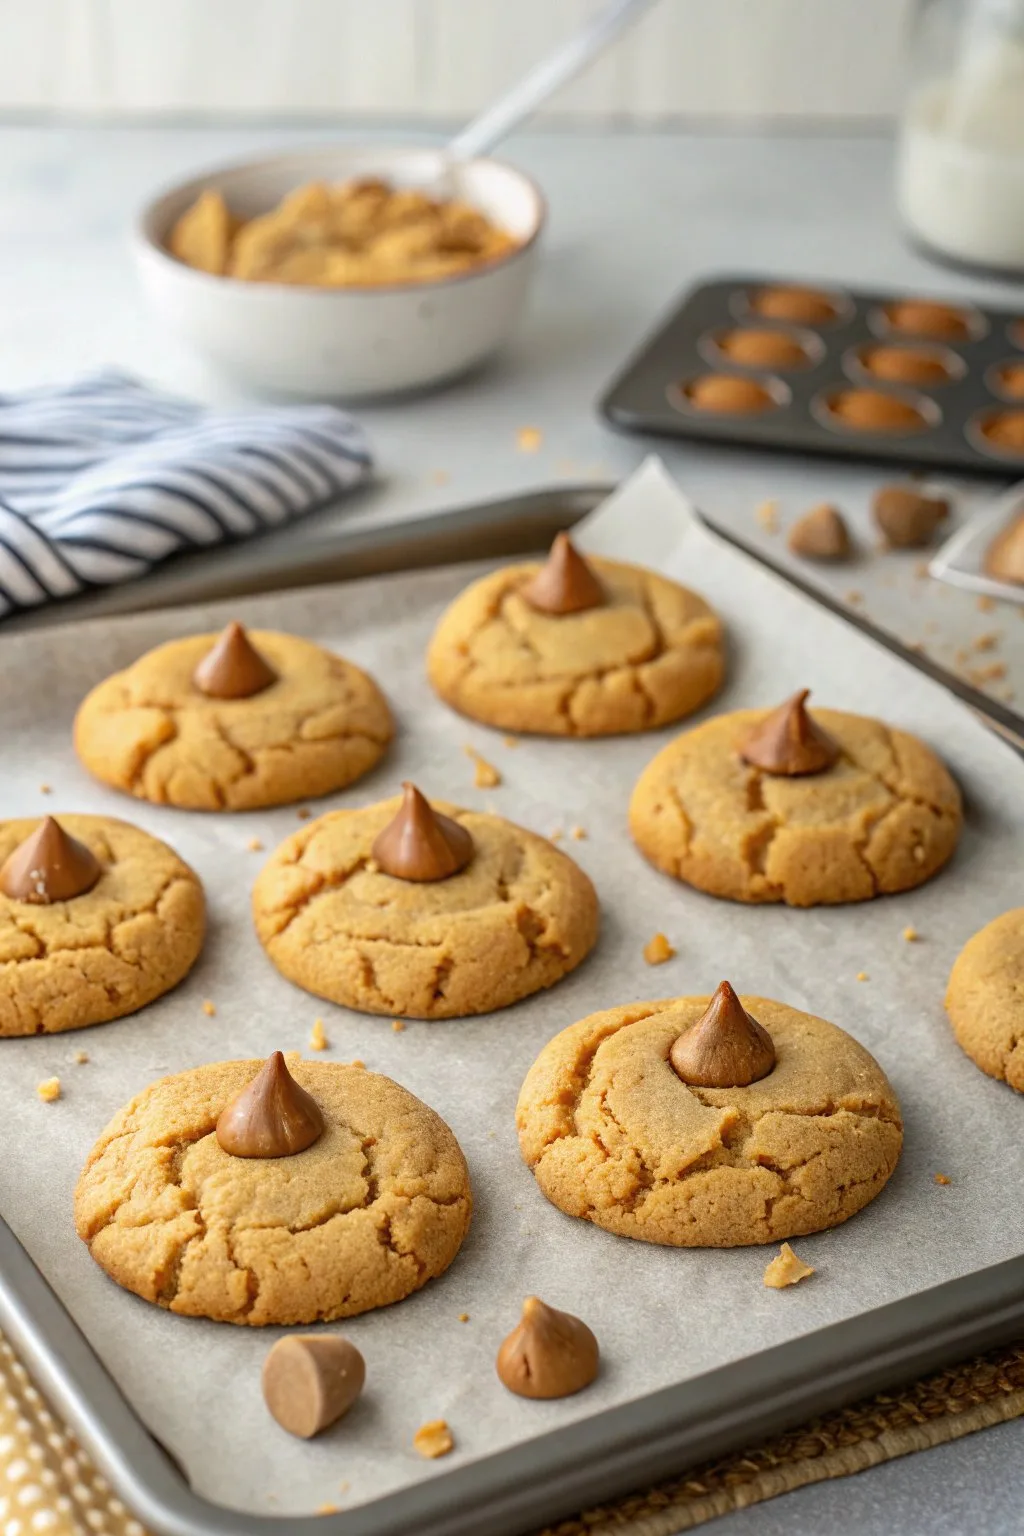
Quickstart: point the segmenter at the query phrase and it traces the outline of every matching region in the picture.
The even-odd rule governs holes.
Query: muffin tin
[[[720,279],[694,287],[615,379],[601,401],[601,411],[613,425],[626,430],[745,445],[1008,476],[1024,470],[1024,317],[963,302],[741,275]]]

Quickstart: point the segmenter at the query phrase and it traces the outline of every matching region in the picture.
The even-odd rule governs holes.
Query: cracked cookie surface
[[[667,1059],[672,1043],[707,1009],[707,996],[641,1003],[597,1013],[562,1031],[543,1049],[523,1083],[516,1114],[521,1152],[546,1197],[562,1210],[619,1235],[667,1245],[727,1247],[772,1242],[833,1226],[848,1219],[875,1197],[895,1169],[903,1141],[899,1104],[881,1068],[867,1051],[837,1026],[777,1002],[745,995],[741,1003],[770,1033],[778,1056],[771,1074],[744,1088],[695,1088],[681,1082]]]
[[[93,689],[80,706],[75,722],[75,748],[82,762],[101,781],[137,798],[192,810],[248,810],[312,798],[344,788],[375,766],[394,734],[389,707],[373,680],[354,665],[304,639],[275,632],[253,630],[248,637],[279,676],[266,690],[245,699],[208,698],[191,682],[196,667],[217,640],[217,635],[190,636],[155,648]]]
[[[946,1007],[957,1040],[964,1052],[985,1072],[1024,1094],[1024,907],[1003,913],[970,938],[956,959],[948,983]]]
[[[169,846],[131,824],[112,818],[60,813],[60,826],[89,847],[103,865],[99,880],[90,890],[72,900],[42,905],[15,900],[0,892],[0,1037],[59,1032],[113,1020],[136,1011],[175,986],[186,975],[201,950],[205,924],[204,899],[199,878]],[[38,817],[0,822],[0,864],[39,824]]]
[[[336,1063],[303,1063],[289,1056],[288,1070],[319,1104],[326,1127],[314,1145],[294,1156],[268,1159],[231,1157],[218,1143],[214,1126],[223,1107],[263,1066],[262,1060],[210,1064],[164,1078],[143,1091],[116,1115],[95,1144],[74,1194],[76,1229],[96,1261],[121,1286],[174,1312],[240,1324],[304,1324],[346,1317],[400,1300],[449,1267],[469,1229],[472,1201],[466,1161],[451,1130],[435,1112],[394,1081],[363,1069]]]
[[[718,691],[724,671],[722,626],[710,606],[698,595],[652,571],[622,563],[587,557],[610,599],[604,606],[559,617],[533,609],[519,593],[541,568],[539,562],[506,567],[470,585],[443,614],[428,648],[427,671],[434,689],[451,707],[476,720],[503,730],[585,737],[635,732],[655,728],[690,715]]]
[[[257,878],[252,897],[256,931],[273,964],[290,980],[318,996],[369,1013],[416,1018],[446,1018],[492,1012],[553,984],[583,961],[598,936],[598,902],[590,880],[569,857],[538,836],[498,817],[432,801],[433,809],[464,824],[474,840],[474,856],[461,872],[441,881],[418,883],[395,878],[378,870],[370,854],[375,837],[393,819],[401,801],[393,799],[360,809],[332,812],[304,826],[277,849]]]
[[[958,787],[935,753],[917,738],[867,717],[825,709],[809,711],[840,748],[839,760],[824,772],[798,777],[773,776],[742,761],[737,745],[770,711],[746,710],[720,715],[677,737],[652,760],[637,782],[630,804],[630,827],[636,843],[652,864],[690,885],[717,896],[750,903],[786,903],[796,907],[853,902],[913,888],[925,882],[947,862],[956,847],[963,819]]]

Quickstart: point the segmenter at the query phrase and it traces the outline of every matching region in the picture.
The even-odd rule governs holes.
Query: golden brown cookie
[[[975,1064],[988,1074],[1024,1093],[1024,907],[1007,911],[977,932],[965,945],[952,968],[946,996],[946,1006],[958,1043]]]
[[[917,738],[870,718],[827,709],[809,712],[839,748],[838,760],[822,771],[795,777],[775,776],[742,760],[738,745],[771,711],[743,710],[720,715],[680,735],[654,758],[638,780],[630,805],[630,827],[636,843],[651,863],[682,881],[717,896],[752,903],[782,902],[799,907],[857,901],[918,886],[937,872],[954,853],[963,819],[957,786],[935,753]]]
[[[770,1073],[742,1088],[693,1088],[682,1081],[668,1059],[674,1042],[708,1010],[708,997],[631,1004],[592,1015],[564,1030],[545,1046],[523,1082],[516,1113],[521,1151],[545,1196],[561,1210],[622,1236],[669,1245],[725,1247],[778,1241],[842,1223],[875,1197],[895,1169],[903,1138],[899,1104],[883,1072],[867,1051],[845,1032],[821,1019],[764,998],[743,997],[742,1004],[770,1034],[777,1056]]]
[[[400,809],[397,798],[360,809],[332,812],[303,826],[279,847],[259,875],[252,895],[256,931],[273,964],[290,980],[318,996],[364,1012],[392,1016],[439,1019],[491,1012],[551,985],[578,966],[596,942],[599,904],[592,883],[573,861],[544,839],[496,816],[434,802],[435,809],[471,833],[474,847],[470,861],[445,878],[405,879],[383,872],[373,855],[375,842]]]
[[[339,1063],[305,1063],[289,1058],[291,1073],[322,1109],[325,1130],[313,1145],[292,1157],[240,1158],[223,1151],[215,1133],[218,1115],[263,1065],[258,1061],[235,1061],[202,1066],[156,1081],[118,1113],[95,1143],[74,1195],[76,1229],[99,1265],[123,1287],[176,1313],[242,1324],[304,1324],[350,1316],[403,1299],[450,1266],[469,1228],[472,1200],[466,1161],[452,1132],[435,1112],[389,1078]]]
[[[443,614],[428,648],[427,667],[430,681],[441,698],[464,715],[499,729],[548,735],[589,737],[647,730],[683,718],[702,706],[719,688],[724,670],[722,625],[708,604],[695,593],[647,569],[597,558],[585,561],[604,594],[598,605],[557,613],[534,606],[525,596],[546,568],[537,562],[504,567],[469,586]]]
[[[343,788],[366,773],[380,759],[394,732],[388,705],[373,680],[354,665],[301,638],[269,631],[253,631],[248,638],[276,676],[268,685],[246,697],[216,697],[202,691],[195,679],[196,671],[224,636],[198,635],[160,645],[93,689],[80,706],[75,722],[75,747],[82,762],[101,781],[138,798],[191,810],[247,810],[315,797]]]
[[[138,1010],[176,985],[189,971],[201,949],[205,925],[203,892],[198,877],[169,846],[129,823],[109,817],[60,814],[59,826],[93,855],[101,867],[94,884],[69,900],[41,900],[30,890],[28,899],[15,899],[0,889],[0,1037],[58,1032],[113,1020]],[[0,866],[41,827],[39,818],[0,822]]]

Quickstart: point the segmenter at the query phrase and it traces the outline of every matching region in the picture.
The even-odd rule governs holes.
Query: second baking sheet
[[[692,524],[677,490],[651,465],[581,533],[581,543],[664,569],[702,590],[726,618],[731,636],[731,681],[713,709],[774,702],[800,685],[812,685],[817,702],[881,715],[922,734],[943,752],[967,793],[969,821],[952,867],[920,891],[851,908],[798,912],[721,904],[659,877],[630,846],[624,819],[630,790],[640,769],[672,732],[591,743],[522,740],[517,747],[450,714],[423,683],[422,653],[436,616],[473,573],[463,568],[22,637],[7,642],[0,697],[6,732],[4,815],[79,809],[129,817],[172,842],[204,877],[211,905],[211,938],[197,970],[178,992],[129,1020],[61,1037],[0,1042],[0,1108],[8,1131],[0,1174],[0,1207],[149,1427],[180,1459],[197,1491],[218,1502],[262,1514],[353,1506],[658,1388],[1024,1250],[1024,1210],[1011,1195],[1024,1175],[1023,1103],[1008,1089],[983,1077],[955,1046],[940,1002],[951,962],[968,933],[1017,900],[1023,845],[1024,766],[943,692]],[[251,623],[298,629],[370,667],[390,693],[402,728],[392,756],[374,775],[328,804],[355,804],[390,793],[401,777],[415,777],[428,792],[495,810],[542,832],[581,827],[587,836],[562,843],[597,881],[605,927],[593,959],[553,991],[488,1018],[390,1028],[389,1022],[332,1008],[290,987],[267,963],[250,928],[247,891],[266,853],[246,847],[254,836],[269,850],[297,824],[294,809],[230,818],[186,815],[125,800],[92,783],[72,759],[71,714],[88,685],[156,642],[237,616]],[[297,1444],[271,1424],[258,1393],[259,1365],[279,1329],[247,1330],[171,1316],[116,1289],[93,1264],[71,1230],[70,1193],[93,1138],[117,1107],[155,1076],[203,1061],[305,1047],[316,1016],[324,1017],[332,1059],[362,1058],[435,1105],[462,1140],[474,1178],[478,1211],[466,1246],[448,1274],[405,1303],[340,1324],[368,1359],[367,1394],[351,1417],[316,1443]],[[563,1216],[544,1201],[518,1156],[512,1116],[521,1079],[542,1044],[569,1021],[620,1001],[710,990],[721,979],[825,1015],[857,1035],[882,1061],[902,1099],[908,1132],[904,1158],[888,1190],[850,1224],[796,1245],[818,1274],[793,1292],[766,1292],[760,1278],[772,1250],[676,1251],[627,1242]],[[606,1368],[593,1390],[563,1402],[534,1404],[508,1397],[493,1376],[494,1351],[529,1291],[587,1318],[601,1339]],[[426,1464],[411,1449],[416,1426],[442,1415],[458,1442],[453,1457]],[[494,791],[474,790],[468,743],[500,768],[505,781]],[[649,969],[641,948],[660,929],[679,950],[671,964]],[[35,1084],[57,1072],[66,1096],[54,1106],[36,1100]]]

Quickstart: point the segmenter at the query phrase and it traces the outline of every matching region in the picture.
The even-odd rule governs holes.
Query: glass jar
[[[911,82],[900,125],[897,159],[897,204],[905,226],[912,238],[935,256],[996,274],[1024,278],[1024,0],[919,0],[913,35]]]

